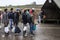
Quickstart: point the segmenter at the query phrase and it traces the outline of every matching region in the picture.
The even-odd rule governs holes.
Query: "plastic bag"
[[[23,31],[26,31],[27,29],[26,25],[25,27],[24,25]]]
[[[36,25],[33,25],[32,28],[32,30],[36,30]]]
[[[9,31],[9,27],[5,27],[4,29],[5,33],[8,33]]]
[[[13,27],[12,30],[12,32],[15,32],[15,27]]]

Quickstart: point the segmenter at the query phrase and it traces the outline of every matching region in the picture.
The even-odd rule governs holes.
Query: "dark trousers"
[[[33,24],[31,23],[29,23],[30,27],[30,33],[33,33],[33,28],[32,30]]]

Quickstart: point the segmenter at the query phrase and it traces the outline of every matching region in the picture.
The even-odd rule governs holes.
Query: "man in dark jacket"
[[[16,11],[14,14],[14,25],[15,23],[17,27],[19,20],[19,11]]]
[[[28,10],[26,11],[27,15],[27,21],[29,24],[30,28],[30,32],[33,36],[34,35],[32,27],[33,27],[34,23],[32,20],[32,16],[30,14]]]
[[[26,25],[27,23],[27,18],[26,9],[22,15],[23,24]]]
[[[14,16],[13,8],[11,8],[9,14],[8,12],[8,16],[10,27],[11,30],[12,28],[12,27]]]

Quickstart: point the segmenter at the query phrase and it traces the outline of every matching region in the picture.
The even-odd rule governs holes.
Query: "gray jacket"
[[[3,15],[3,22],[7,22],[8,20],[8,13],[4,12]]]

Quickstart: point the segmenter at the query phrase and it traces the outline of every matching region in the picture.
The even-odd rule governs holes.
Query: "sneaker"
[[[25,36],[26,32],[27,31],[23,31],[23,36]]]
[[[32,31],[31,35],[35,35]]]
[[[27,32],[24,36],[26,37],[27,36]]]
[[[8,36],[9,34],[10,33],[5,33],[5,36]]]
[[[5,36],[6,35],[2,35],[3,39]]]

